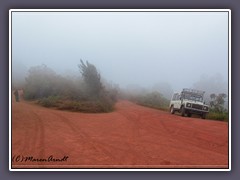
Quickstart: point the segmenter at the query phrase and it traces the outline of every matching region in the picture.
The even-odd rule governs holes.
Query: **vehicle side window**
[[[172,100],[174,101],[179,99],[179,94],[177,93],[173,95]]]
[[[180,95],[178,93],[176,100],[180,100]]]
[[[176,100],[176,94],[174,94],[173,99],[174,100]]]

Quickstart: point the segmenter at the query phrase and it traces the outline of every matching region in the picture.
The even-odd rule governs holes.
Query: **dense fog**
[[[206,91],[206,99],[212,93],[224,93],[228,94],[228,16],[227,12],[70,12],[13,12],[12,21],[12,80],[13,86],[20,88],[24,85],[25,79],[28,75],[28,70],[32,67],[44,64],[58,74],[64,77],[73,78],[81,77],[78,67],[80,60],[87,61],[96,66],[99,73],[104,84],[110,86],[112,85],[128,92],[135,93],[146,93],[154,91],[160,92],[165,98],[170,99],[173,92],[179,91],[183,88],[194,88]]]

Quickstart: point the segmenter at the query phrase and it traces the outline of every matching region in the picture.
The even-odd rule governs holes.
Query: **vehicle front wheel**
[[[205,119],[206,117],[206,113],[203,113],[201,116],[202,119]]]
[[[181,116],[183,116],[184,118],[185,114],[185,109],[182,105],[181,109],[180,113],[181,111]]]
[[[171,106],[170,111],[171,114],[174,114],[175,113],[174,108],[175,107]]]

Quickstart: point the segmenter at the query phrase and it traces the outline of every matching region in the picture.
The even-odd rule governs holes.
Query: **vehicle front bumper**
[[[186,107],[185,108],[185,112],[187,113],[196,114],[200,114],[207,113],[210,111],[206,111],[198,109],[197,109]]]

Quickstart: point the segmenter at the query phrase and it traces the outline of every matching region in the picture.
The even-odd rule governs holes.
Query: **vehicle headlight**
[[[204,105],[203,110],[207,110],[206,111],[209,109],[207,108],[209,107],[205,106]]]
[[[187,103],[186,105],[187,107],[191,107],[191,103]]]

